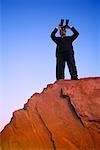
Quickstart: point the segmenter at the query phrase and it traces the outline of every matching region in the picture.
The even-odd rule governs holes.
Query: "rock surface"
[[[100,148],[100,91],[100,78],[98,77],[96,78],[88,78],[77,80],[60,80],[54,83],[55,84],[50,84],[44,89],[42,93],[34,93],[28,101],[24,106],[24,108],[14,112],[12,118],[10,122],[4,129],[0,134],[0,150],[99,150]]]

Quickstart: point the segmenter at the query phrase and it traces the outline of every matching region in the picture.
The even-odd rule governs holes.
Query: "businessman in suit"
[[[51,34],[51,37],[53,41],[57,44],[56,51],[56,78],[57,80],[62,79],[64,79],[65,62],[67,62],[67,64],[72,81],[73,80],[77,80],[78,78],[77,69],[75,63],[74,52],[73,48],[72,43],[78,36],[79,34],[77,30],[73,27],[72,28],[69,24],[65,27],[67,28],[62,28],[61,25],[57,25],[59,26],[55,28]],[[73,33],[73,35],[71,36],[66,36],[66,29],[69,28]],[[60,31],[60,37],[56,37],[56,34],[59,29]]]

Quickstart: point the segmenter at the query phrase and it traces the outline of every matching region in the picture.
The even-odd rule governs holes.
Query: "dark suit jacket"
[[[73,35],[71,36],[66,36],[62,38],[63,37],[56,37],[55,34],[56,34],[58,30],[56,27],[51,34],[51,37],[53,41],[57,44],[56,51],[56,56],[57,56],[64,52],[67,52],[67,54],[73,54],[74,53],[72,43],[78,36],[79,34],[77,30],[73,27],[71,29],[73,33]]]

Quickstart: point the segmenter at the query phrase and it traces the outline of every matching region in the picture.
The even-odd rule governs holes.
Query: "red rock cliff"
[[[49,85],[44,89],[42,93],[37,93],[31,96],[31,97],[28,101],[24,106],[24,108],[14,112],[12,118],[10,122],[4,129],[0,134],[0,150],[99,150],[100,148],[100,91],[100,77],[96,78],[89,78],[77,80],[60,80],[54,83]]]

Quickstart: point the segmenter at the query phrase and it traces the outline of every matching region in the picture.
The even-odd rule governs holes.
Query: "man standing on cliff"
[[[57,25],[59,26],[55,28],[51,34],[51,37],[53,41],[57,44],[56,51],[56,78],[57,80],[62,79],[64,79],[64,72],[65,66],[65,62],[67,62],[67,64],[69,71],[72,80],[77,80],[78,78],[77,69],[75,63],[74,52],[73,48],[72,43],[78,36],[79,34],[77,30],[73,27],[71,27],[68,23],[65,28],[61,28],[63,27],[61,25]],[[73,35],[71,36],[66,36],[66,28],[70,29],[73,33]],[[55,35],[59,29],[60,31],[60,37],[56,37]]]

